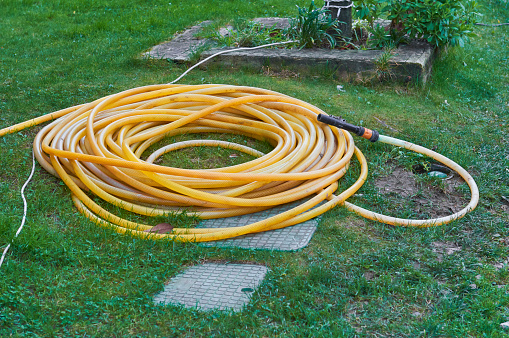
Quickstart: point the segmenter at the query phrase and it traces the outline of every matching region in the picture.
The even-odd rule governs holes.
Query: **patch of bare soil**
[[[457,212],[463,208],[468,204],[468,200],[461,195],[456,189],[464,182],[462,178],[457,176],[442,180],[443,184],[436,186],[432,185],[428,182],[419,181],[414,173],[401,167],[394,167],[393,171],[387,175],[377,179],[374,183],[381,193],[388,196],[388,203],[393,203],[402,207],[409,206],[417,213],[425,215],[432,218],[447,216]]]
[[[454,243],[450,243],[438,241],[432,243],[433,248],[433,252],[437,253],[437,260],[440,262],[444,261],[443,260],[444,255],[451,255],[457,252],[461,251],[462,248]]]
[[[502,212],[509,214],[509,198],[505,196],[501,196],[501,207]]]

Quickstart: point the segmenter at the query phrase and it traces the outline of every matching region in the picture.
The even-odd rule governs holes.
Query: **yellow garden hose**
[[[322,110],[308,103],[276,92],[258,88],[224,85],[179,85],[167,84],[140,87],[102,98],[93,102],[68,108],[0,130],[0,136],[48,121],[54,120],[42,129],[35,138],[33,147],[36,160],[50,173],[61,178],[71,191],[73,201],[80,212],[99,225],[109,227],[120,233],[127,233],[145,238],[167,238],[180,241],[212,241],[294,225],[315,217],[341,204],[364,217],[389,224],[424,227],[444,224],[460,218],[476,207],[479,197],[478,189],[472,177],[460,166],[442,155],[411,143],[380,135],[379,141],[412,150],[429,156],[455,170],[469,185],[472,199],[465,208],[451,216],[427,220],[408,220],[385,216],[371,212],[346,202],[365,182],[368,170],[366,160],[355,144],[349,132],[317,121],[317,115],[327,116]],[[307,201],[281,214],[253,224],[231,228],[175,228],[167,234],[151,232],[152,225],[136,223],[113,215],[92,200],[91,193],[114,205],[141,215],[163,216],[176,211],[189,210],[203,219],[228,217],[255,212],[308,197]],[[255,156],[254,160],[230,167],[202,170],[183,169],[157,165],[153,162],[165,153],[192,146],[217,146],[232,149]],[[165,137],[189,133],[225,133],[238,134],[269,142],[275,148],[266,155],[246,146],[229,142],[209,140],[191,140],[168,145],[147,156],[146,150]],[[336,195],[339,180],[345,173],[354,154],[361,166],[360,176],[352,186]],[[362,128],[364,138],[373,138],[370,130]]]

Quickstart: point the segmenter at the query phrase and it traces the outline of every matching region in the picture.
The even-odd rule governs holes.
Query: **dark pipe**
[[[372,130],[360,126],[356,126],[346,122],[345,120],[339,117],[320,114],[316,117],[318,121],[355,133],[357,135],[367,139],[372,142],[377,142],[379,138],[379,134],[376,130]]]
[[[324,123],[352,132],[359,136],[363,136],[364,132],[364,127],[356,126],[346,122],[345,120],[340,117],[331,116],[327,115],[320,114],[317,116],[317,120]]]

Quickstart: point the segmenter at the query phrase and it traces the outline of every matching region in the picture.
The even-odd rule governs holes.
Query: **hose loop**
[[[441,155],[410,143],[380,135],[378,141],[403,147],[431,156],[459,173],[469,183],[473,198],[466,208],[448,217],[431,220],[403,220],[373,213],[346,202],[366,181],[368,172],[366,160],[348,131],[330,127],[317,121],[317,116],[328,117],[322,110],[306,102],[270,90],[241,86],[219,85],[182,85],[164,84],[136,88],[102,98],[93,102],[68,108],[10,127],[0,130],[0,136],[21,130],[33,125],[54,120],[40,131],[33,142],[34,154],[40,165],[50,173],[61,178],[72,193],[72,199],[78,210],[98,225],[109,227],[118,232],[146,238],[167,238],[178,241],[211,241],[280,228],[300,223],[341,205],[368,218],[396,225],[425,226],[444,224],[463,216],[477,205],[479,194],[473,179],[463,168]],[[115,215],[100,206],[89,195],[93,194],[113,205],[138,214],[151,216],[164,215],[186,209],[204,219],[236,216],[263,210],[282,204],[307,199],[303,203],[283,213],[249,225],[231,228],[201,229],[174,228],[166,234],[150,232],[152,225],[133,222]],[[234,166],[203,170],[168,167],[155,164],[155,160],[163,154],[188,147],[208,146],[229,148],[255,156],[254,160]],[[197,139],[163,146],[151,154],[145,154],[148,148],[169,135],[213,133],[238,134],[268,142],[274,147],[267,155],[247,146],[223,141]],[[352,186],[335,195],[339,180],[345,173],[354,154],[361,166],[359,178]]]

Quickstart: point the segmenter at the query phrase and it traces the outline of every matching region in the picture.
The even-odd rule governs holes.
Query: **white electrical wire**
[[[214,54],[195,64],[182,74],[176,79],[168,84],[173,84],[177,82],[190,72],[192,70],[202,64],[215,57],[219,55],[237,51],[244,50],[251,50],[269,47],[279,45],[287,44],[297,42],[295,41],[289,40],[291,41],[280,42],[267,44],[253,47],[244,47],[226,50],[221,51]]]
[[[509,23],[505,23],[493,24],[475,23],[474,25],[484,26],[491,27],[497,27],[509,25]]]
[[[24,191],[27,186],[31,180],[35,171],[35,160],[33,150],[32,153],[32,169],[30,174],[27,180],[24,184],[21,189],[21,196],[23,200],[24,206],[24,211],[22,220],[21,224],[16,233],[14,237],[4,250],[2,256],[0,260],[0,269],[4,261],[6,255],[11,245],[15,238],[19,237],[18,236],[21,232],[24,226],[26,220],[27,208],[27,202],[24,193]]]

